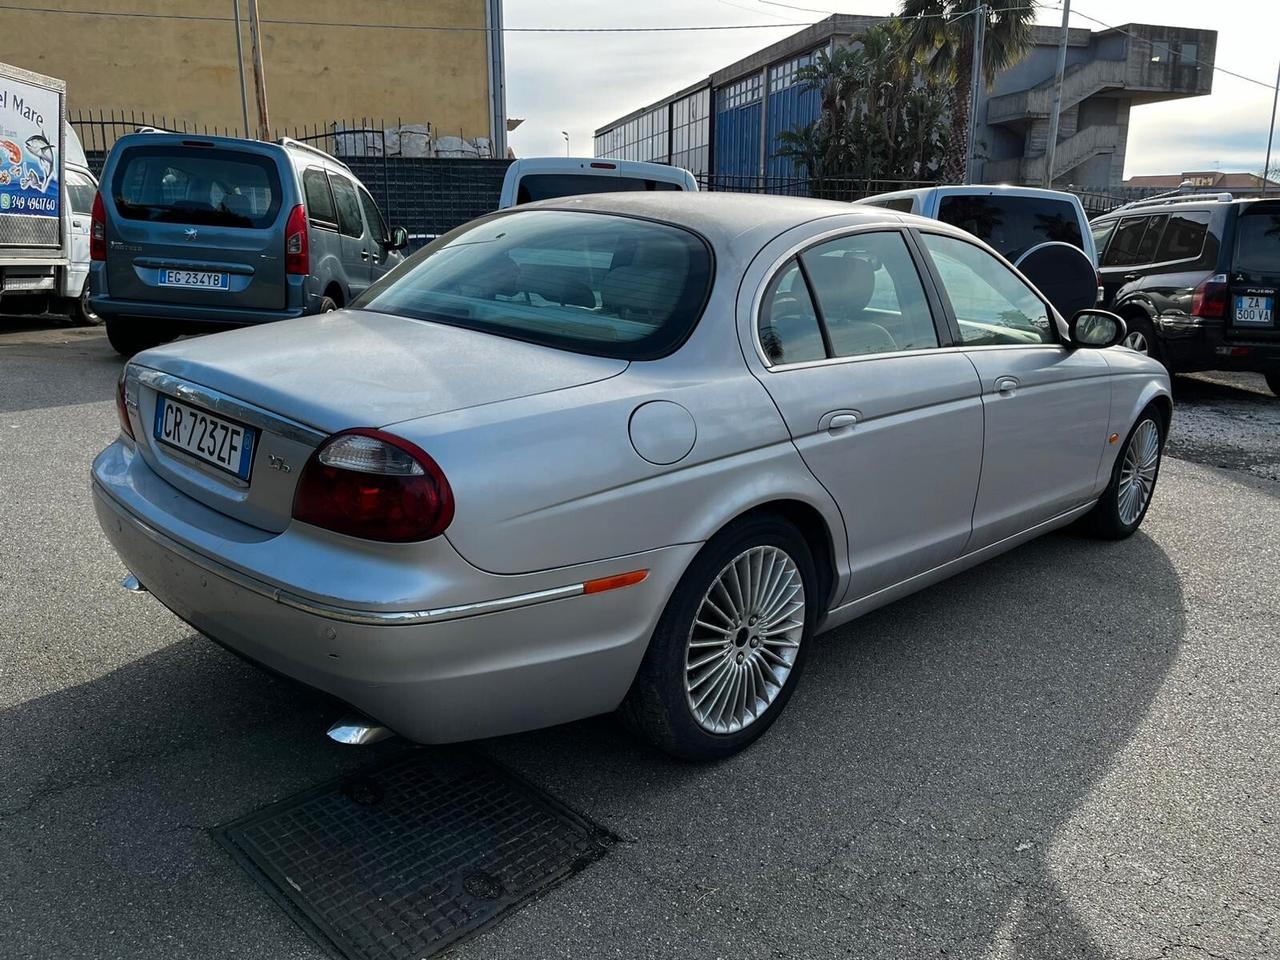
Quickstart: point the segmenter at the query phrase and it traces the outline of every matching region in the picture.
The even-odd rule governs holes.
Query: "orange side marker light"
[[[1119,440],[1119,435],[1115,433],[1110,435],[1108,440],[1109,444],[1114,444]]]
[[[647,577],[649,571],[647,569],[634,571],[612,576],[586,581],[583,585],[583,594],[593,594],[630,586],[644,581]]]

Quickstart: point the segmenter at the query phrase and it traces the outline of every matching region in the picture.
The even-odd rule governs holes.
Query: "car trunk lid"
[[[625,360],[582,355],[440,324],[359,310],[343,311],[183,341],[141,354],[130,368],[137,382],[139,446],[150,466],[184,492],[215,509],[261,528],[278,531],[288,526],[296,480],[311,453],[330,434],[353,427],[387,427],[401,421],[563,389],[616,376],[628,367]],[[163,442],[163,404],[168,398],[254,432],[247,481]]]
[[[1238,340],[1259,340],[1268,341],[1280,339],[1280,317],[1278,311],[1280,296],[1280,201],[1264,201],[1245,205],[1237,219],[1231,272],[1229,276],[1229,297],[1226,309],[1228,338]]]
[[[108,219],[107,292],[114,299],[244,309],[282,309],[286,295],[283,229],[295,192],[286,189],[277,157],[259,148],[166,136],[143,135],[137,143],[123,146],[104,175],[102,188]]]

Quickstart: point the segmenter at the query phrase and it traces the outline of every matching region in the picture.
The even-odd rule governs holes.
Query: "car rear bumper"
[[[128,482],[128,472],[150,470],[119,441],[100,455],[93,468],[94,505],[102,528],[127,567],[159,601],[200,632],[252,660],[340,698],[415,742],[438,743],[492,736],[555,724],[613,710],[626,694],[666,600],[699,545],[692,544],[522,576],[494,576],[469,566],[446,543],[435,548],[447,567],[437,579],[448,586],[448,595],[400,598],[393,609],[344,600],[340,593],[318,597],[314,582],[298,588],[283,579],[289,570],[246,570],[245,557],[256,550],[265,566],[284,554],[272,544],[291,534],[230,536],[240,549],[234,563],[196,548],[182,513],[170,517],[161,500],[140,496],[145,485]],[[649,570],[646,580],[628,587],[586,595],[578,588],[586,581],[639,569]],[[346,564],[333,572],[334,586],[360,579],[369,546],[352,542]],[[169,487],[168,499],[190,499]],[[226,525],[244,526],[217,514]],[[469,582],[459,585],[460,570]]]
[[[1193,324],[1178,320],[1162,320],[1156,324],[1164,363],[1173,371],[1190,372],[1200,370],[1227,370],[1268,372],[1280,369],[1280,341],[1248,340],[1238,336],[1228,339],[1221,324]]]
[[[230,327],[251,325],[299,317],[315,311],[301,306],[277,310],[242,309],[142,301],[121,300],[106,296],[94,295],[90,300],[95,313],[107,318],[135,318],[158,319],[185,325],[217,327]]]

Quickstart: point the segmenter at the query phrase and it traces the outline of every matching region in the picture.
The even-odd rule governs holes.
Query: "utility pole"
[[[492,155],[498,158],[505,158],[507,154],[507,125],[505,87],[505,53],[502,0],[486,0],[487,56],[489,64],[489,81]]]
[[[1058,51],[1057,68],[1046,149],[1044,184],[1045,188],[1052,188],[1059,127],[1066,54],[1068,42],[1068,25],[1070,13],[1070,0],[1063,0],[1063,16]]]
[[[1261,192],[1264,196],[1268,190],[1269,175],[1271,163],[1271,151],[1275,127],[1277,103],[1280,99],[1280,68],[1278,68],[1276,86],[1273,96],[1273,107],[1269,129],[1268,142],[1263,172],[1263,182]]]
[[[977,113],[980,92],[984,75],[983,66],[983,50],[986,21],[986,6],[981,2],[973,12],[975,18],[973,59],[970,98],[970,109],[965,179],[965,183],[973,183],[977,168],[976,153]]]
[[[271,137],[260,33],[258,9],[258,0],[247,0],[250,28],[254,78],[258,117],[258,140],[269,141]]]
[[[249,138],[249,120],[242,40],[242,31],[240,11],[240,0],[233,0],[236,37],[236,49],[243,122],[242,131],[243,136]]]

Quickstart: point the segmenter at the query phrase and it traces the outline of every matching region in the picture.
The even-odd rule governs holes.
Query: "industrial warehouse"
[[[835,14],[662,99],[595,130],[595,156],[670,163],[687,168],[707,186],[735,189],[768,189],[798,175],[794,159],[778,154],[779,134],[817,120],[821,110],[820,93],[797,74],[822,53],[857,44],[857,35],[887,18]],[[1107,30],[1071,29],[1068,34],[1054,185],[1105,189],[1122,184],[1131,107],[1153,102],[1211,94],[1217,31],[1145,24],[1128,24]],[[981,90],[974,108],[977,117],[974,182],[1042,184],[1060,30],[1037,25],[1026,57],[997,75],[992,86]]]

